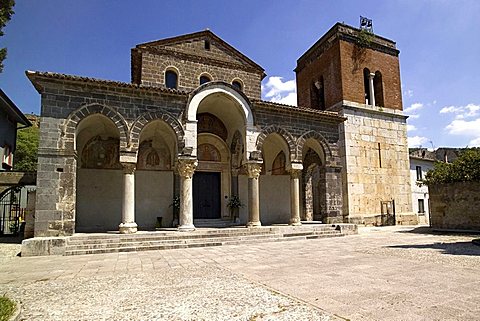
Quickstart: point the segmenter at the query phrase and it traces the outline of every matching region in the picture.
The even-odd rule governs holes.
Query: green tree
[[[431,185],[436,184],[471,181],[480,181],[480,148],[470,148],[463,151],[459,157],[452,163],[437,162],[433,165],[435,169],[428,171],[422,184]]]
[[[39,128],[34,125],[34,126],[18,130],[16,148],[14,156],[14,169],[21,171],[36,171],[37,167],[38,141],[39,143]]]
[[[15,0],[0,0],[0,36],[4,35],[3,29],[14,13],[13,8],[15,4]],[[7,50],[6,48],[2,48],[1,50],[0,48],[0,74],[3,70],[3,62],[6,58],[7,54]]]

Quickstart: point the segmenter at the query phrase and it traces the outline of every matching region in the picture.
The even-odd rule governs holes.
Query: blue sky
[[[447,0],[347,1],[294,0],[270,1],[226,1],[208,0],[202,1],[108,0],[17,0],[14,16],[5,29],[6,36],[0,38],[0,46],[6,46],[9,52],[4,71],[0,76],[0,86],[25,113],[39,113],[40,97],[24,75],[25,70],[49,71],[130,82],[130,48],[140,43],[202,30],[208,28],[263,67],[267,74],[263,84],[263,99],[290,103],[295,101],[294,70],[297,58],[338,21],[358,27],[360,14],[373,19],[374,32],[396,41],[399,48],[404,109],[409,116],[409,145],[427,147],[480,145],[480,12],[480,0]]]

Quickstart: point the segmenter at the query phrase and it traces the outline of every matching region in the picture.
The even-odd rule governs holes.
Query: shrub
[[[435,162],[433,170],[428,171],[422,183],[428,185],[447,183],[457,182],[476,181],[480,181],[480,149],[476,148],[471,148],[464,151],[453,163]]]
[[[16,309],[16,305],[13,301],[8,298],[4,296],[0,296],[0,321],[8,321],[10,318],[14,313]]]

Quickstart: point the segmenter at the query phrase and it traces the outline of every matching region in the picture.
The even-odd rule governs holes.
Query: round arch
[[[312,130],[307,132],[303,134],[297,139],[296,148],[296,160],[301,162],[303,159],[303,153],[304,147],[307,141],[311,139],[315,140],[319,144],[323,151],[323,155],[325,155],[325,163],[329,162],[332,157],[332,152],[330,147],[327,141],[322,135],[317,132]]]
[[[89,104],[80,107],[69,114],[65,121],[63,129],[63,133],[65,136],[65,148],[75,150],[76,148],[76,133],[77,127],[81,121],[91,115],[100,114],[106,117],[112,121],[118,129],[120,142],[120,149],[125,149],[130,145],[128,131],[128,126],[122,115],[109,106],[98,104]]]
[[[184,138],[184,131],[179,121],[172,115],[168,113],[164,112],[147,112],[138,117],[134,122],[130,131],[131,143],[132,150],[137,150],[139,146],[140,140],[140,134],[145,126],[149,123],[156,120],[160,120],[166,123],[172,130],[175,134],[177,142],[177,149],[174,154],[176,154],[183,149],[185,145]]]
[[[249,127],[253,126],[254,122],[253,114],[247,97],[243,93],[239,92],[230,85],[223,82],[216,81],[212,81],[203,85],[193,92],[191,97],[188,102],[186,111],[185,116],[187,121],[194,122],[196,121],[197,111],[202,101],[208,96],[212,94],[220,93],[225,95],[229,97],[235,101],[240,108],[245,120],[245,125]]]
[[[285,129],[277,125],[270,125],[263,129],[259,135],[258,134],[256,145],[257,151],[261,151],[268,135],[275,133],[282,137],[285,141],[288,146],[289,158],[288,162],[295,160],[295,156],[296,144],[294,139],[292,135]]]

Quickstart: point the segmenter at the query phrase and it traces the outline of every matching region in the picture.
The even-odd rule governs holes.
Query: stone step
[[[269,238],[280,237],[275,234],[268,234],[264,235],[250,235],[231,237],[224,237],[188,239],[162,240],[137,241],[119,242],[103,242],[91,243],[67,244],[67,250],[97,249],[104,248],[112,248],[135,247],[147,246],[166,245],[188,244],[192,244],[214,242],[222,242],[230,240],[234,240],[245,241],[251,239],[259,241]]]
[[[270,235],[275,233],[270,230],[257,229],[259,230],[243,230],[235,232],[215,233],[199,233],[195,234],[189,233],[178,233],[165,235],[161,234],[148,234],[126,235],[119,235],[119,234],[101,237],[102,238],[83,236],[73,236],[67,241],[67,245],[86,244],[111,243],[128,242],[155,241],[187,240],[192,239],[203,239],[215,237],[237,237],[255,235]]]
[[[246,239],[242,240],[238,239],[222,240],[216,240],[212,239],[205,242],[200,242],[177,244],[146,245],[140,246],[130,246],[110,248],[80,249],[71,249],[67,248],[64,255],[74,255],[97,254],[105,253],[128,252],[141,251],[158,250],[179,249],[214,246],[233,245],[259,243],[259,239]],[[262,243],[271,242],[306,240],[307,236],[294,236],[286,238],[278,235],[274,235],[271,237],[261,240]],[[312,235],[310,236],[321,237],[344,236],[340,233],[330,235],[326,234]]]

